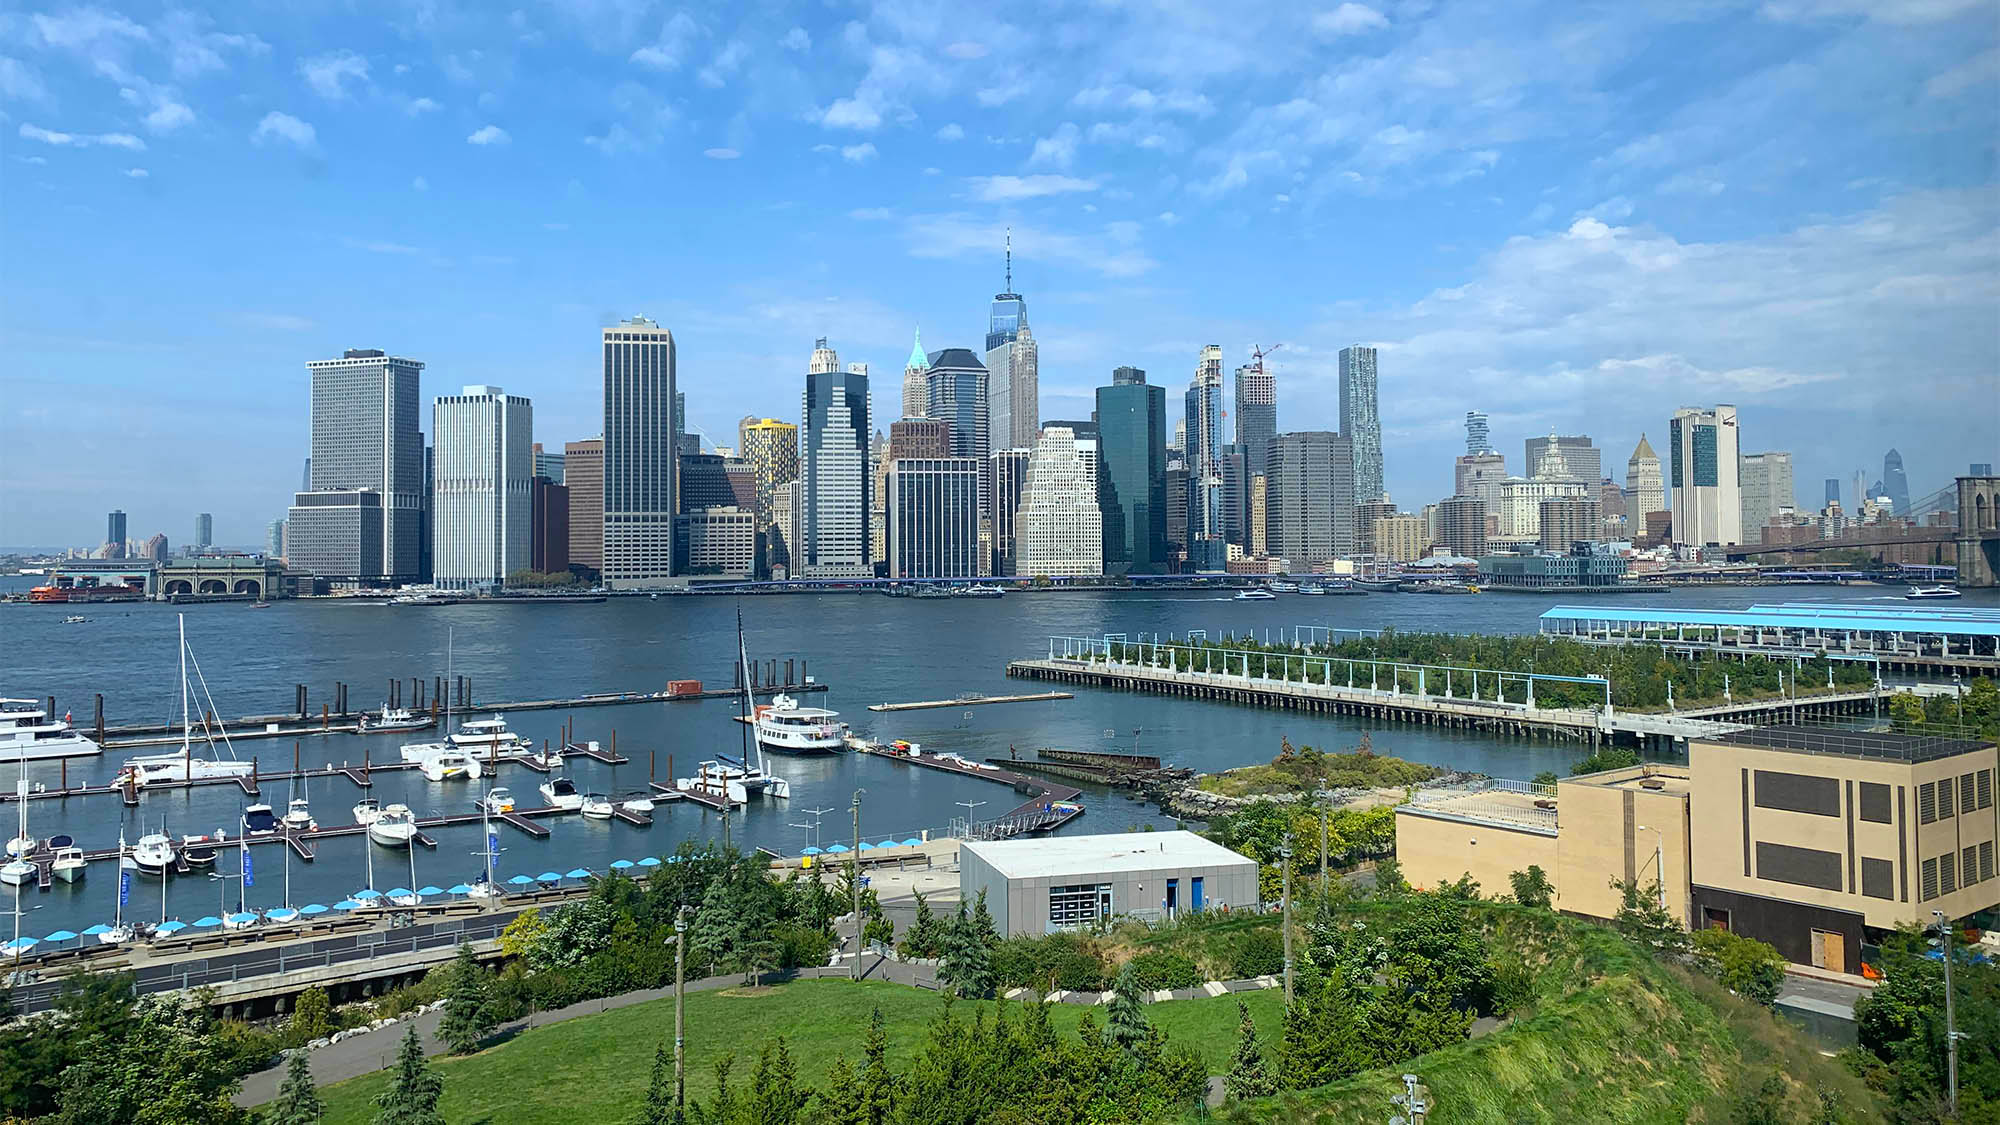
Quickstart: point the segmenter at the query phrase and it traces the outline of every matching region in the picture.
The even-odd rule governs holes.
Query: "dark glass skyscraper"
[[[1247,477],[1265,474],[1268,445],[1276,432],[1276,407],[1275,376],[1267,369],[1261,354],[1252,363],[1235,369],[1235,444],[1241,447]],[[1243,508],[1247,511],[1248,488],[1245,484]]]
[[[1898,450],[1891,448],[1884,457],[1883,479],[1884,489],[1891,500],[1893,515],[1907,518],[1910,514],[1910,495],[1902,458]]]
[[[930,353],[928,360],[926,417],[947,423],[950,453],[953,458],[973,458],[980,467],[980,518],[992,518],[990,470],[990,407],[988,370],[968,348],[948,348]]]
[[[1114,372],[1113,385],[1096,389],[1096,414],[1099,438],[1098,495],[1103,521],[1103,566],[1106,574],[1163,573],[1168,570],[1166,535],[1167,510],[1165,444],[1166,436],[1165,389],[1144,383],[1144,371],[1123,366]]]

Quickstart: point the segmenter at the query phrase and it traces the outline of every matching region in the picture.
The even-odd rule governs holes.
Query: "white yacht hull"
[[[73,884],[80,880],[84,877],[87,865],[83,863],[68,865],[58,865],[54,867],[53,874],[55,878],[64,882]]]
[[[410,846],[416,830],[414,825],[385,825],[378,821],[368,826],[368,834],[371,840],[385,847],[402,848]]]
[[[0,739],[0,760],[19,761],[37,761],[99,755],[103,749],[89,738],[70,732],[58,737],[37,739],[29,738],[16,738]]]

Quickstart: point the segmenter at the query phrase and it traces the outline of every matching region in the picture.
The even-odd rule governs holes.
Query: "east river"
[[[1050,635],[1280,631],[1297,625],[1493,633],[1529,631],[1559,596],[1379,594],[1239,602],[1220,592],[1028,593],[992,600],[909,600],[862,594],[616,598],[597,604],[420,607],[281,601],[262,611],[233,603],[184,607],[188,639],[221,717],[290,712],[295,682],[307,684],[314,714],[344,680],[351,709],[380,707],[388,679],[443,676],[450,632],[453,672],[471,677],[477,699],[522,700],[663,689],[670,678],[730,684],[739,607],[752,660],[799,658],[829,690],[805,701],[838,710],[860,735],[907,740],[977,760],[1045,746],[1143,752],[1205,772],[1271,758],[1285,736],[1296,744],[1347,750],[1368,730],[1376,752],[1517,779],[1577,758],[1578,747],[1083,688],[1073,700],[871,714],[868,704],[1045,690],[1044,684],[1006,679],[1007,661],[1046,653]],[[175,607],[147,603],[79,606],[0,604],[7,665],[0,672],[0,696],[55,699],[84,728],[101,691],[109,724],[180,721]],[[1007,787],[859,755],[769,758],[792,785],[790,801],[755,802],[731,820],[734,842],[787,853],[851,838],[850,796],[862,788],[862,836],[871,842],[942,830],[957,816],[994,817],[1022,800]],[[700,759],[739,752],[738,704],[722,699],[508,714],[509,725],[539,746],[573,716],[577,738],[616,742],[631,763],[616,768],[573,757],[564,769],[582,791],[627,792],[644,788],[649,759],[686,776]],[[251,910],[282,905],[288,866],[292,904],[331,903],[365,886],[371,848],[377,889],[472,882],[483,868],[479,825],[426,830],[439,848],[394,852],[357,837],[318,840],[316,863],[286,860],[283,847],[255,847]],[[498,825],[500,878],[666,855],[683,839],[719,836],[721,817],[686,803],[660,804],[650,830],[568,816],[542,820],[553,832],[544,842]],[[165,827],[175,835],[237,829],[245,796],[231,785],[144,793],[136,810],[107,795],[29,802],[31,835],[70,834],[91,851]],[[81,882],[20,894],[21,933],[36,936],[111,920],[119,882],[114,862],[96,862]],[[1716,609],[1798,600],[1903,602],[1895,587],[1702,589],[1619,597],[1614,605]],[[492,780],[431,783],[409,771],[377,774],[369,797],[409,805],[421,816],[464,812]],[[301,745],[305,765],[396,759],[398,744],[437,737],[436,734],[309,737]],[[1088,790],[1070,832],[1116,832],[1159,821],[1157,812],[1110,791]],[[186,920],[236,907],[237,883],[198,875],[170,880],[164,913]],[[339,777],[302,791],[322,825],[346,824],[362,791]],[[70,761],[69,781],[106,782],[126,757],[174,750],[163,745]],[[234,751],[276,771],[291,767],[291,739],[239,740]],[[497,781],[533,807],[541,774],[503,763]],[[137,879],[127,914],[157,920],[162,912],[158,883]],[[265,781],[262,798],[283,812],[291,783]],[[26,766],[28,782],[57,786],[57,764]],[[1992,591],[1977,591],[1958,605],[2000,606]],[[0,776],[11,787],[16,764],[0,762]]]

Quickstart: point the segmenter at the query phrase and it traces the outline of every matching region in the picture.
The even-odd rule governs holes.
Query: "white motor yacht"
[[[578,810],[589,819],[608,820],[614,816],[616,805],[605,795],[592,793],[584,796]]]
[[[373,720],[363,717],[360,729],[370,732],[384,732],[407,731],[423,729],[431,725],[433,720],[430,716],[407,708],[391,707],[385,704]]]
[[[1924,587],[1913,587],[1904,595],[1907,600],[1920,600],[1953,599],[1961,597],[1962,593],[1954,587],[1943,585]]]
[[[287,811],[283,818],[283,824],[287,831],[299,831],[314,830],[318,827],[316,819],[312,816],[307,798],[299,797],[289,800]]]
[[[1240,591],[1235,595],[1233,600],[1276,600],[1276,595],[1267,589],[1251,588]]]
[[[102,750],[96,742],[72,731],[67,714],[60,720],[50,717],[41,702],[25,699],[0,699],[0,760],[9,757],[24,761],[55,759],[99,754]]]
[[[464,750],[450,747],[441,747],[419,761],[419,769],[429,781],[437,782],[457,778],[476,780],[484,774],[482,764],[475,755]]]
[[[490,718],[464,722],[447,739],[453,745],[466,750],[509,752],[526,748],[519,735],[509,730],[504,719],[497,715]]]
[[[363,826],[370,826],[377,820],[381,812],[379,802],[373,798],[366,798],[354,805],[351,809],[355,824]]]
[[[512,812],[517,804],[510,790],[504,787],[493,787],[480,801],[486,811],[494,813]]]
[[[376,816],[368,825],[368,835],[374,841],[388,847],[407,847],[417,833],[416,816],[408,806],[398,803],[393,803],[381,808]]]
[[[780,693],[767,705],[757,709],[755,722],[757,739],[763,748],[794,753],[835,753],[845,748],[848,726],[838,721],[838,712],[819,708],[804,707],[792,696]]]
[[[0,883],[17,887],[34,880],[37,873],[36,865],[23,858],[15,858],[0,866]]]
[[[152,876],[163,876],[174,863],[174,849],[171,839],[163,833],[149,833],[141,837],[133,846],[130,858],[140,873]]]
[[[86,871],[88,862],[82,849],[73,845],[56,850],[52,863],[52,873],[55,878],[72,884],[82,879]]]
[[[625,811],[644,814],[649,814],[655,811],[655,802],[649,796],[639,795],[622,801],[621,806]]]
[[[417,764],[434,754],[450,748],[447,742],[422,742],[401,745],[399,752],[400,758],[403,762]]]
[[[578,811],[582,806],[584,798],[571,780],[565,777],[555,777],[539,786],[539,791],[551,806],[563,811]]]
[[[246,807],[242,816],[243,829],[247,835],[259,836],[276,834],[282,829],[283,823],[276,814],[272,806],[266,803],[258,802]]]
[[[417,833],[416,818],[408,806],[398,803],[383,807],[378,816],[368,826],[368,835],[375,842],[388,847],[408,847]]]

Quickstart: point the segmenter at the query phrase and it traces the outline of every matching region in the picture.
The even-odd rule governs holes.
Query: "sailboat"
[[[239,869],[235,876],[239,886],[239,907],[237,912],[223,916],[222,927],[226,930],[243,930],[255,925],[259,918],[247,910],[247,887],[252,880],[248,849],[248,835],[239,833]]]
[[[291,906],[289,883],[289,867],[290,845],[281,849],[284,866],[284,891],[282,907],[269,909],[264,912],[264,919],[268,924],[282,925],[291,924],[299,919],[301,913]],[[287,835],[291,830],[288,817]],[[294,800],[294,805],[301,803]]]
[[[17,851],[13,842],[7,847],[13,857],[0,867],[0,882],[17,888],[26,882],[34,879],[37,873],[37,866],[26,858],[33,850],[35,843],[28,835],[26,810],[27,806],[28,785],[24,773],[17,783],[17,804],[20,822],[19,837],[15,843],[26,840],[26,847]]]
[[[742,726],[743,746],[740,760],[718,754],[715,759],[699,763],[696,777],[675,779],[677,790],[701,792],[724,798],[735,804],[744,804],[752,797],[789,798],[789,780],[770,773],[767,769],[761,740],[753,743],[749,733],[756,717],[740,609],[738,615],[739,662],[738,673],[742,688]],[[755,752],[754,766],[751,761],[753,744]]]
[[[136,863],[127,854],[126,841],[121,828],[119,839],[119,888],[112,926],[99,932],[97,936],[101,944],[114,945],[131,941],[134,936],[133,927],[123,921],[122,910],[130,894],[133,874],[137,869]]]
[[[500,898],[503,892],[494,879],[494,864],[501,850],[498,846],[498,839],[491,829],[490,814],[494,807],[493,795],[506,791],[496,790],[486,800],[481,802],[482,829],[486,846],[484,850],[471,854],[483,856],[486,860],[484,872],[480,880],[467,888],[468,897],[491,900]]]
[[[236,761],[226,730],[222,731],[224,745],[231,757],[227,760],[215,757],[197,758],[192,751],[191,694],[188,677],[191,654],[185,635],[185,614],[179,620],[180,671],[183,712],[183,743],[179,753],[136,757],[125,762],[117,780],[143,787],[150,783],[243,777],[250,775],[255,767],[254,762]],[[207,704],[205,714],[215,713],[214,703],[196,660],[195,672]],[[212,751],[215,740],[204,719],[204,734]]]

